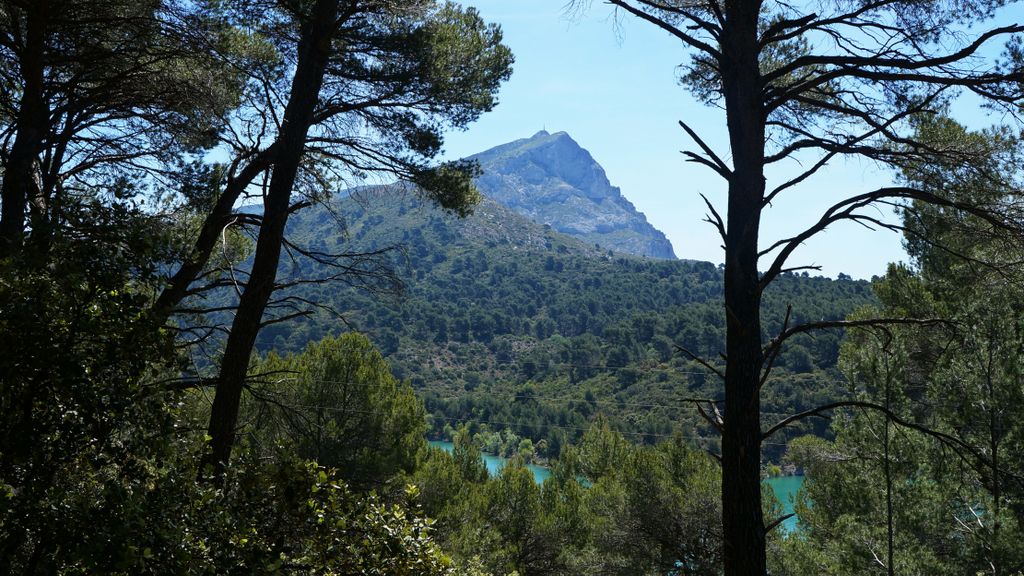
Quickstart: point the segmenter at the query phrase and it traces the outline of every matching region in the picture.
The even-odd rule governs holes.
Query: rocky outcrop
[[[611,185],[602,167],[564,131],[553,134],[542,131],[531,137],[495,147],[472,157],[480,163],[484,173],[477,181],[478,188],[487,196],[537,222],[550,225],[554,229],[613,251],[664,259],[675,259],[672,246],[663,233],[652,226],[621,193],[619,188]]]

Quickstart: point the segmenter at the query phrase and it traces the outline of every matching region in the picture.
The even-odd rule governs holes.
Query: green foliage
[[[202,504],[193,516],[198,525],[197,534],[182,544],[193,547],[192,560],[198,567],[197,574],[275,574],[280,573],[401,575],[450,574],[449,562],[429,537],[430,523],[416,514],[414,489],[407,492],[408,500],[402,504],[382,502],[377,496],[352,493],[333,472],[314,465],[284,462],[267,465],[248,463],[234,468],[223,489],[200,499]]]
[[[423,494],[433,496],[425,498],[425,511],[437,520],[437,536],[444,547],[452,552],[459,564],[467,566],[479,564],[494,574],[566,574],[565,556],[569,553],[568,543],[579,537],[581,526],[568,523],[567,510],[558,505],[561,492],[552,486],[538,486],[531,471],[524,466],[521,459],[515,457],[505,465],[498,477],[488,478],[477,449],[457,449],[452,455],[440,450],[431,450],[424,466],[419,469],[413,479]],[[464,432],[456,437],[458,442],[464,442],[466,437]],[[466,459],[467,455],[474,458],[471,465]]]
[[[1024,493],[1015,479],[1024,469],[1021,449],[1024,396],[1020,384],[1024,330],[1020,270],[1020,241],[987,219],[923,205],[906,207],[907,244],[917,266],[891,266],[886,277],[875,283],[882,309],[859,313],[858,317],[905,316],[931,322],[852,332],[843,350],[842,366],[858,399],[889,407],[898,422],[875,410],[853,411],[835,423],[835,442],[808,439],[790,446],[793,459],[808,469],[804,505],[800,510],[802,537],[787,541],[779,560],[787,573],[803,573],[811,569],[824,574],[886,574],[888,551],[887,506],[894,509],[892,563],[895,573],[966,574],[1017,574],[1024,559],[1019,545],[1024,518]],[[907,179],[952,198],[991,206],[1009,201],[1016,167],[1007,162],[1017,144],[1005,134],[970,133],[948,119],[922,121],[922,137],[985,150],[994,178],[978,179],[972,170],[953,170],[939,163],[908,167]]]
[[[468,428],[463,427],[454,435],[452,456],[462,478],[469,482],[482,483],[488,478],[488,471],[481,458],[481,453],[475,438],[470,440]]]
[[[417,176],[445,189],[423,191],[451,210],[465,214],[477,196],[461,163],[432,167],[432,159],[440,153],[444,129],[463,127],[491,108],[500,83],[509,76],[512,58],[496,26],[487,26],[474,10],[465,10],[456,4],[431,1],[344,4],[334,0],[289,4],[252,0],[224,4],[227,16],[239,26],[254,30],[280,53],[285,74],[267,78],[253,70],[246,87],[246,104],[232,117],[232,132],[223,144],[230,151],[229,176],[216,209],[207,214],[195,244],[194,257],[179,268],[159,305],[166,311],[187,295],[187,285],[204,277],[200,269],[207,264],[217,233],[240,222],[230,217],[233,204],[258,177],[269,178],[253,261],[243,287],[235,283],[238,302],[225,343],[208,429],[212,439],[209,460],[217,477],[229,461],[234,444],[240,401],[255,341],[274,290],[283,248],[334,270],[330,277],[389,278],[388,272],[345,265],[346,259],[374,260],[364,254],[327,252],[304,249],[284,238],[286,222],[293,211],[329,197],[342,181],[364,178],[374,173],[415,180]]]
[[[202,444],[189,432],[195,424],[181,408],[175,359],[172,339],[147,315],[146,279],[159,243],[132,240],[131,233],[145,230],[152,241],[157,230],[136,214],[104,232],[117,233],[122,242],[68,241],[51,245],[51,265],[41,269],[9,258],[0,272],[0,334],[5,345],[0,368],[0,572],[14,574],[374,574],[450,574],[449,562],[430,537],[430,524],[417,512],[415,493],[390,501],[350,490],[336,472],[292,457],[268,458],[254,451],[242,456],[219,487],[195,481]],[[413,462],[423,443],[423,411],[409,390],[398,385],[366,340],[351,335],[313,347],[305,364],[293,357],[297,372],[315,380],[333,368],[360,382],[361,400],[389,413],[363,423],[381,435],[378,446],[352,446],[352,457],[363,459],[360,478],[390,477]]]
[[[416,463],[417,455],[424,447],[426,427],[422,405],[408,385],[399,383],[392,375],[387,364],[366,337],[351,333],[336,338],[330,337],[309,345],[303,353],[284,357],[271,354],[251,370],[262,382],[254,392],[251,404],[253,436],[257,446],[266,446],[337,469],[345,480],[359,487],[380,485],[401,472],[411,472]]]
[[[592,523],[589,534],[597,551],[595,571],[613,574],[663,574],[684,566],[692,574],[718,574],[721,550],[720,505],[720,471],[708,456],[694,450],[680,436],[652,447],[637,447],[609,428],[606,423],[598,421],[584,436],[577,453],[569,457],[576,462],[575,469],[592,483],[584,495],[587,515]]]
[[[315,574],[439,575],[451,573],[450,562],[430,539],[430,522],[418,515],[413,490],[403,502],[387,503],[372,495],[353,493],[332,471],[301,461],[258,462],[244,455],[218,488],[195,480],[195,468],[187,463],[198,461],[198,453],[181,444],[185,458],[166,467],[150,468],[128,482],[94,488],[79,483],[82,492],[70,495],[62,507],[73,512],[68,525],[53,524],[34,541],[21,543],[29,556],[23,561],[15,560],[10,573],[142,575]]]
[[[677,432],[715,435],[679,396],[719,396],[717,378],[674,348],[675,343],[705,357],[715,358],[724,345],[721,271],[709,263],[614,256],[531,222],[487,200],[462,221],[410,198],[389,198],[391,189],[353,189],[352,198],[338,202],[334,214],[313,210],[295,215],[290,232],[294,240],[321,251],[374,250],[400,243],[407,257],[393,262],[407,281],[402,300],[386,299],[334,286],[305,286],[291,293],[341,311],[348,323],[367,333],[383,351],[397,377],[410,380],[433,416],[431,435],[442,436],[444,427],[474,421],[501,423],[488,426],[488,434],[509,433],[534,441],[536,459],[557,457],[565,441],[577,441],[597,413],[603,413],[633,440],[652,444]],[[765,412],[792,413],[840,396],[842,389],[836,363],[842,333],[835,331],[794,338],[780,359],[765,392]],[[765,293],[766,335],[779,332],[788,304],[793,304],[792,322],[839,319],[872,299],[866,282],[784,275]],[[325,313],[287,325],[271,325],[260,334],[259,348],[292,351],[339,329],[336,318]],[[482,439],[488,452],[511,454],[519,446],[493,437]],[[827,425],[815,419],[793,433],[827,434]],[[311,277],[327,273],[305,266],[300,273]],[[774,446],[767,452],[772,460],[781,457],[781,447]],[[336,216],[347,223],[347,234],[338,233]]]
[[[472,163],[463,161],[445,163],[438,166],[418,171],[412,176],[412,180],[442,207],[453,212],[461,217],[469,216],[482,197],[472,181],[474,177],[479,175],[479,167]]]
[[[476,9],[434,0],[361,4],[340,10],[337,24],[329,30],[330,50],[322,88],[315,96],[318,110],[310,131],[296,193],[318,200],[329,196],[340,184],[364,180],[373,172],[408,180],[422,187],[423,195],[447,209],[465,215],[479,198],[469,179],[476,174],[476,164],[460,161],[435,164],[431,161],[440,153],[445,129],[465,127],[495,106],[498,87],[510,77],[513,55],[502,43],[501,28],[483,21]],[[314,15],[315,2],[287,6],[260,0],[240,0],[233,2],[212,2],[218,15],[239,29],[229,37],[230,45],[248,58],[239,60],[253,75],[246,88],[248,99],[236,112],[237,121],[260,133],[259,137],[226,138],[241,158],[265,145],[265,122],[279,105],[278,96],[291,93],[291,71],[298,61],[298,34]]]
[[[294,383],[252,390],[280,410],[263,411],[255,401],[247,407],[256,422],[249,447],[216,485],[197,481],[201,445],[191,417],[203,395],[178,390],[207,384],[202,379],[182,378],[165,313],[181,299],[151,314],[152,295],[163,288],[162,276],[186,261],[213,284],[226,280],[217,270],[246,252],[225,227],[230,215],[210,216],[219,203],[229,207],[253,178],[226,192],[247,160],[272,156],[264,138],[296,54],[295,31],[306,27],[308,3],[63,1],[2,5],[0,72],[7,97],[0,118],[9,137],[4,143],[4,253],[17,256],[0,262],[0,333],[4,346],[0,380],[0,572],[26,574],[449,574],[452,567],[429,537],[429,522],[416,515],[414,492],[391,500],[350,491],[342,477],[362,487],[385,483],[412,469],[424,445],[424,411],[407,386],[401,386],[366,339],[349,335],[312,346],[304,355],[263,361],[264,375],[295,374]],[[362,169],[420,176],[428,195],[453,211],[465,212],[478,196],[467,183],[473,166],[454,164],[432,169],[426,161],[439,153],[443,129],[463,126],[493,106],[498,85],[509,73],[511,58],[498,29],[452,3],[420,2],[358,4],[359,17],[341,19],[328,75],[329,93],[317,105],[319,143],[345,141],[357,125],[360,146],[319,150],[305,163],[298,187],[309,198],[321,198],[329,183]],[[226,262],[208,261],[209,248],[182,249],[198,235],[192,219],[210,217],[227,248],[220,253]],[[189,156],[219,141],[238,152],[239,161],[222,168],[188,164]],[[185,208],[175,230],[127,201],[144,199],[166,208]],[[24,230],[30,230],[33,250],[18,251]],[[23,222],[26,201],[32,215],[30,227]],[[306,458],[343,468],[337,473]],[[246,28],[229,28],[237,16]]]
[[[540,486],[518,456],[512,458],[495,478],[479,477],[483,470],[478,451],[467,445],[468,429],[456,433],[457,447],[453,454],[433,449],[412,479],[424,496],[424,510],[437,520],[437,537],[459,562],[468,565],[478,562],[495,574],[665,574],[686,565],[693,574],[718,574],[721,535],[717,515],[720,488],[718,467],[705,455],[695,451],[680,438],[651,447],[631,444],[601,421],[587,431],[579,448],[565,447],[552,469],[552,476]],[[598,473],[587,461],[608,461]],[[467,457],[473,457],[472,466],[467,466]]]
[[[398,503],[350,491],[335,472],[297,460],[242,457],[220,488],[195,481],[199,447],[183,434],[173,395],[160,389],[150,366],[168,350],[168,340],[146,320],[145,300],[125,286],[113,290],[110,283],[120,279],[109,265],[75,272],[70,266],[32,273],[4,271],[0,327],[9,345],[2,371],[3,434],[0,470],[3,492],[0,508],[0,562],[5,573],[34,574],[449,574],[448,561],[431,540],[429,523],[417,514],[414,492]],[[407,390],[403,394],[365,340],[350,336],[314,348],[331,368],[350,366],[380,406],[391,400],[394,411],[378,433],[398,435],[380,448],[379,461],[362,462],[364,475],[394,473],[400,458],[413,458],[423,441],[422,409]],[[371,461],[364,448],[357,456]]]
[[[861,414],[842,424],[834,444],[813,438],[792,449],[801,455],[794,459],[806,469],[808,479],[801,493],[802,503],[796,508],[800,517],[800,533],[784,542],[777,558],[785,574],[802,574],[810,570],[822,574],[887,574],[886,484],[883,469],[886,456],[878,439],[886,426],[882,416]],[[964,483],[964,471],[956,464],[956,454],[919,435],[895,433],[888,454],[894,480],[892,492],[894,536],[893,567],[897,573],[928,574],[972,574],[985,571],[992,551],[983,549],[995,542],[983,534],[992,528],[990,500],[983,492]],[[1003,530],[1013,530],[1014,523],[1002,519]],[[1008,541],[999,544],[1005,561]]]
[[[174,195],[179,167],[215,145],[227,114],[240,104],[243,73],[227,60],[239,56],[225,39],[228,34],[222,21],[207,17],[200,3],[154,0],[142,2],[127,0],[59,0],[42,4],[5,3],[0,10],[5,27],[0,33],[0,98],[5,103],[0,122],[6,137],[3,146],[3,229],[11,254],[17,252],[27,231],[32,244],[43,252],[53,236],[64,234],[91,235],[91,223],[70,218],[68,208],[80,201],[84,189],[94,202],[109,206],[129,197],[141,201]],[[26,229],[26,212],[32,225]]]
[[[100,539],[82,541],[81,534],[117,530],[116,521],[132,511],[122,509],[122,499],[145,474],[152,459],[164,456],[173,422],[173,398],[157,382],[158,370],[173,360],[172,340],[148,319],[142,284],[130,281],[151,253],[146,242],[129,245],[139,253],[121,249],[119,244],[62,241],[51,244],[52,263],[43,269],[17,258],[0,261],[0,339],[5,343],[0,368],[0,573],[48,571],[54,565],[99,559],[106,552]],[[118,239],[129,241],[135,220],[121,221]],[[112,520],[110,526],[93,527],[97,517]]]

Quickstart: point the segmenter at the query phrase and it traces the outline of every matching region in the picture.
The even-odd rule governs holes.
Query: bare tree
[[[766,436],[803,417],[823,413],[824,407],[789,419],[765,432],[761,427],[760,398],[778,352],[789,337],[817,329],[845,327],[844,321],[786,327],[767,343],[762,336],[761,297],[764,290],[784,271],[805,268],[788,264],[796,247],[838,222],[853,221],[870,227],[902,230],[904,226],[879,219],[878,208],[902,206],[917,201],[975,215],[992,228],[1018,227],[1020,214],[1006,203],[976,204],[952,200],[911,184],[888,186],[839,199],[813,225],[786,238],[762,243],[759,232],[762,214],[779,195],[798,186],[839,157],[861,157],[894,167],[935,158],[966,171],[984,171],[976,151],[959,147],[956,142],[934,143],[914,138],[914,119],[938,111],[957,94],[970,93],[1014,115],[1021,96],[1020,48],[1017,39],[1024,26],[993,24],[993,13],[1007,2],[996,0],[824,0],[793,3],[776,0],[606,0],[616,13],[642,19],[680,40],[693,54],[683,76],[684,84],[703,102],[724,108],[729,136],[729,154],[718,152],[685,123],[680,124],[699,149],[685,153],[688,160],[710,168],[727,182],[728,198],[725,216],[708,201],[709,219],[721,235],[725,252],[725,305],[727,318],[722,433],[724,568],[727,576],[763,576],[766,572],[766,534],[777,522],[764,522],[760,488],[761,445]],[[806,163],[796,177],[768,186],[765,168],[795,159]],[[998,61],[990,55],[1004,43],[1006,57]],[[582,0],[570,4],[578,10],[593,2]],[[867,324],[884,324],[892,320],[876,319]]]

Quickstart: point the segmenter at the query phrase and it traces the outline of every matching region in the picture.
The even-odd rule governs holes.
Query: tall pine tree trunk
[[[44,0],[28,3],[26,8],[24,45],[18,59],[20,71],[24,83],[15,121],[16,135],[5,164],[1,189],[2,207],[0,211],[0,258],[13,255],[19,251],[25,235],[25,213],[28,202],[37,200],[41,192],[41,176],[39,172],[38,157],[48,131],[49,115],[46,104],[44,90],[45,52],[48,2]],[[17,19],[16,12],[10,16]]]
[[[761,502],[760,470],[761,444],[759,384],[763,359],[760,316],[761,290],[758,272],[758,237],[764,190],[764,152],[765,122],[762,107],[757,37],[758,2],[737,0],[729,3],[722,41],[723,47],[722,77],[734,171],[729,180],[724,289],[727,324],[725,388],[725,411],[722,435],[723,556],[726,576],[764,576],[766,572],[766,538]]]
[[[211,412],[208,433],[211,438],[211,448],[204,463],[212,466],[215,480],[221,478],[230,457],[234,443],[241,397],[249,363],[264,311],[273,291],[288,215],[292,190],[304,152],[307,134],[312,122],[330,53],[331,41],[338,15],[338,0],[319,0],[310,12],[309,19],[302,26],[296,67],[278,141],[277,154],[271,166],[272,173],[264,205],[264,213],[250,277],[242,296],[234,319],[222,362]]]
[[[749,189],[758,187],[756,182],[746,182],[748,189],[737,191],[744,183],[736,182],[730,188],[728,243],[726,252],[725,275],[725,299],[727,322],[725,389],[725,412],[722,433],[722,489],[725,572],[726,576],[764,576],[766,569],[765,532],[761,503],[760,471],[761,441],[759,385],[762,361],[760,314],[760,291],[756,264],[758,219],[754,207],[760,196]]]

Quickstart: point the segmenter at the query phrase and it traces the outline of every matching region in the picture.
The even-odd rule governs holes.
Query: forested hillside
[[[261,350],[296,351],[326,335],[353,328],[367,333],[388,359],[396,376],[410,380],[434,416],[434,434],[446,424],[486,421],[537,442],[545,439],[543,456],[556,456],[564,440],[578,438],[598,412],[608,415],[637,441],[652,443],[679,430],[690,437],[712,436],[685,398],[721,398],[718,378],[695,362],[681,348],[701,357],[716,358],[724,345],[721,270],[711,263],[641,258],[617,254],[557,233],[486,199],[469,218],[459,219],[418,200],[414,193],[394,187],[360,189],[330,209],[308,210],[293,220],[290,235],[295,243],[319,251],[371,252],[392,246],[401,247],[388,258],[405,284],[402,295],[381,296],[334,282],[299,287],[292,293],[337,312],[319,311],[314,317],[269,326],[260,333]],[[843,387],[836,365],[842,333],[833,331],[798,339],[777,359],[778,368],[767,389],[766,417],[790,414],[836,397]],[[795,275],[784,276],[766,295],[766,337],[778,332],[791,305],[790,322],[837,320],[873,301],[867,282]],[[331,269],[306,262],[302,267],[283,266],[280,279],[328,277]],[[823,435],[826,429],[820,421],[812,430]]]
[[[0,575],[81,576],[365,575],[370,576],[771,576],[1024,575],[1024,144],[1020,118],[1024,98],[1024,3],[998,0],[645,0],[569,1],[558,14],[581,18],[601,8],[616,27],[634,19],[683,44],[665,71],[689,94],[662,108],[651,84],[598,108],[621,73],[664,63],[662,50],[625,63],[583,41],[589,75],[566,87],[562,48],[540,50],[548,73],[505,91],[515,59],[501,29],[475,8],[441,0],[0,0]],[[529,116],[503,120],[505,126],[535,125],[553,97],[614,139],[646,120],[666,124],[693,145],[672,158],[710,172],[715,184],[665,183],[674,195],[715,190],[689,219],[710,224],[723,263],[675,260],[670,246],[567,134],[542,132],[463,160],[443,160],[447,137],[494,110],[499,97],[526,98]],[[900,232],[909,258],[871,281],[821,278],[792,256],[822,234],[845,234],[842,224]],[[530,43],[551,40],[532,27],[551,14],[527,2],[493,2],[503,23],[529,22]],[[791,218],[781,197],[803,186],[824,202],[813,219]],[[778,472],[803,472],[793,513],[773,496]],[[481,450],[509,457],[490,472]],[[833,169],[872,165],[860,180]],[[659,143],[655,134],[637,133],[632,146]],[[761,233],[772,209],[783,228]],[[992,128],[974,128],[993,109]]]

